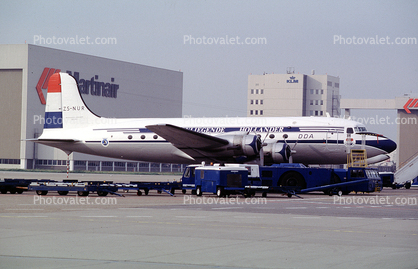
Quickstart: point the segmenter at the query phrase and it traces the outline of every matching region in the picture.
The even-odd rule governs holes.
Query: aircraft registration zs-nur
[[[265,165],[287,162],[294,162],[308,164],[342,164],[347,162],[347,143],[354,149],[360,149],[362,141],[367,153],[368,163],[375,163],[389,158],[387,154],[396,149],[396,143],[382,135],[368,132],[363,124],[351,120],[328,117],[306,117],[212,118],[133,118],[121,119],[103,118],[93,113],[84,102],[79,91],[77,81],[68,73],[57,73],[52,75],[49,81],[43,133],[35,142],[61,149],[68,154],[76,152],[137,161],[168,163],[198,163],[202,162],[259,163],[261,159]]]

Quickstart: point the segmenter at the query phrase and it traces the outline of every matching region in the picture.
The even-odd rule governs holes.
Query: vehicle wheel
[[[147,189],[146,187],[144,190],[145,195],[148,195],[149,191],[148,187]]]
[[[142,193],[139,189],[137,192],[137,196],[141,196],[142,194]]]
[[[99,191],[97,192],[98,196],[107,196],[108,194],[108,192],[104,191]]]
[[[202,196],[201,186],[198,186],[196,189],[196,195],[198,196]]]
[[[17,194],[22,194],[23,192],[23,190],[19,189],[15,192],[17,192]]]
[[[405,182],[405,187],[406,189],[410,189],[411,187],[411,182],[407,182],[406,184]]]
[[[175,194],[175,190],[176,189],[172,188],[171,187],[170,192],[173,196]]]
[[[224,194],[223,187],[219,186],[220,187],[217,187],[216,195],[219,197],[222,197]]]
[[[3,189],[1,191],[0,190],[1,194],[6,194],[7,192],[8,191]]]
[[[287,193],[288,198],[291,198],[292,196],[292,194],[291,193]]]
[[[66,191],[58,191],[58,194],[61,195],[66,195],[70,192]]]
[[[263,198],[267,197],[267,192],[263,192],[262,195]]]
[[[79,191],[76,193],[80,196],[88,196],[89,194],[89,192],[87,191]]]
[[[44,191],[38,190],[35,192],[39,195],[47,195],[48,191]]]
[[[11,189],[10,192],[11,194],[15,194],[16,193],[16,189]]]
[[[182,194],[186,194],[186,189],[182,189]]]
[[[295,187],[305,188],[306,184],[304,178],[299,173],[291,171],[282,176],[282,177],[279,182],[281,183],[278,183],[282,186],[286,186]]]

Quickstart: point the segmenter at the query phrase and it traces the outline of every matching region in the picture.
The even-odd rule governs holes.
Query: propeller
[[[291,149],[289,159],[289,163],[293,163],[293,154],[296,154],[295,146],[296,147],[298,143],[298,141],[297,139],[294,145]],[[287,136],[289,135],[285,134],[284,133],[283,138],[286,144],[287,144],[289,143],[285,140],[289,137]]]

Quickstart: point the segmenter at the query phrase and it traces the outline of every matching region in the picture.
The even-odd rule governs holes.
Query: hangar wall
[[[58,71],[72,74],[78,81],[82,96],[87,106],[96,114],[104,117],[123,118],[151,118],[182,117],[182,98],[183,76],[182,72],[153,67],[88,55],[27,44],[20,45],[0,45],[0,91],[2,95],[0,103],[0,110],[3,116],[0,122],[2,129],[0,136],[0,167],[29,168],[39,165],[46,166],[62,165],[68,156],[60,150],[26,141],[24,139],[36,138],[43,132],[45,101],[49,76]],[[110,159],[83,154],[73,153],[71,161],[114,161]],[[113,91],[109,91],[104,85],[109,86]],[[4,126],[8,126],[6,132]]]

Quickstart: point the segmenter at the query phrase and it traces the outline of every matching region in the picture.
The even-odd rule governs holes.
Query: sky
[[[0,44],[32,44],[179,71],[183,72],[183,115],[195,117],[246,116],[248,74],[285,73],[287,67],[294,67],[296,73],[310,74],[313,69],[317,75],[326,74],[340,77],[340,93],[342,98],[359,99],[374,98],[379,99],[400,97],[407,93],[418,97],[418,1],[212,1],[178,1],[174,0],[148,1],[10,1],[0,0]],[[389,110],[378,111],[359,110],[351,112],[354,117],[390,117],[393,121],[397,113]],[[367,124],[369,130],[382,133],[396,140],[396,126],[376,124]],[[88,39],[93,44],[64,44],[66,39],[69,43],[71,39]],[[55,38],[55,42],[45,43]]]

